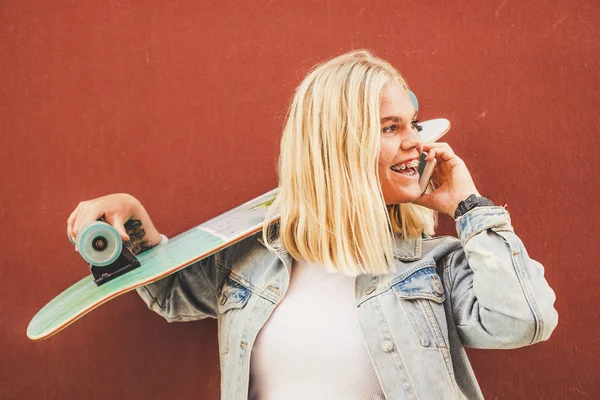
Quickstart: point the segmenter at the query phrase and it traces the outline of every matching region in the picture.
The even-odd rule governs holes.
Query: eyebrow
[[[380,123],[382,123],[392,120],[390,121],[396,122],[400,122],[400,118],[397,116],[386,116],[388,117],[381,118]],[[415,119],[417,117],[418,111],[417,112],[416,110],[411,119]]]

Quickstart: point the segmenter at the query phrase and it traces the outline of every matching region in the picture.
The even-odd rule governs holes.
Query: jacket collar
[[[401,235],[395,234],[394,238],[395,242],[394,257],[402,261],[413,261],[421,259],[422,255],[422,245],[423,241],[422,237],[414,238],[403,239]]]
[[[286,267],[287,270],[291,277],[291,270],[293,259],[289,252],[285,250],[282,246],[281,240],[279,236],[275,237],[277,238],[271,240],[272,245],[277,249],[276,253],[277,257],[281,260]],[[262,245],[266,247],[263,238],[262,234],[258,236],[258,240]]]

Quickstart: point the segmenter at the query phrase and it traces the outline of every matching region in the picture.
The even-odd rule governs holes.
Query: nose
[[[413,148],[422,148],[422,142],[421,137],[418,131],[411,126],[408,130],[408,132],[405,136],[400,145],[401,150],[407,151]]]

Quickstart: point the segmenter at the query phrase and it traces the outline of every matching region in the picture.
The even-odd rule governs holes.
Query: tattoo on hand
[[[124,225],[127,234],[128,234],[131,240],[124,242],[124,245],[135,255],[139,254],[153,247],[149,245],[148,241],[145,237],[145,231],[140,220],[128,220]]]

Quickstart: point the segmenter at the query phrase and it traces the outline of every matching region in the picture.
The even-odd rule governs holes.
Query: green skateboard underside
[[[122,294],[144,285],[157,281],[223,249],[261,230],[268,209],[275,197],[277,188],[179,235],[172,238],[165,244],[149,250],[137,256],[141,266],[100,286],[96,285],[91,274],[87,276],[67,289],[52,300],[35,315],[27,328],[27,337],[36,341],[45,339],[63,329],[100,305]]]

